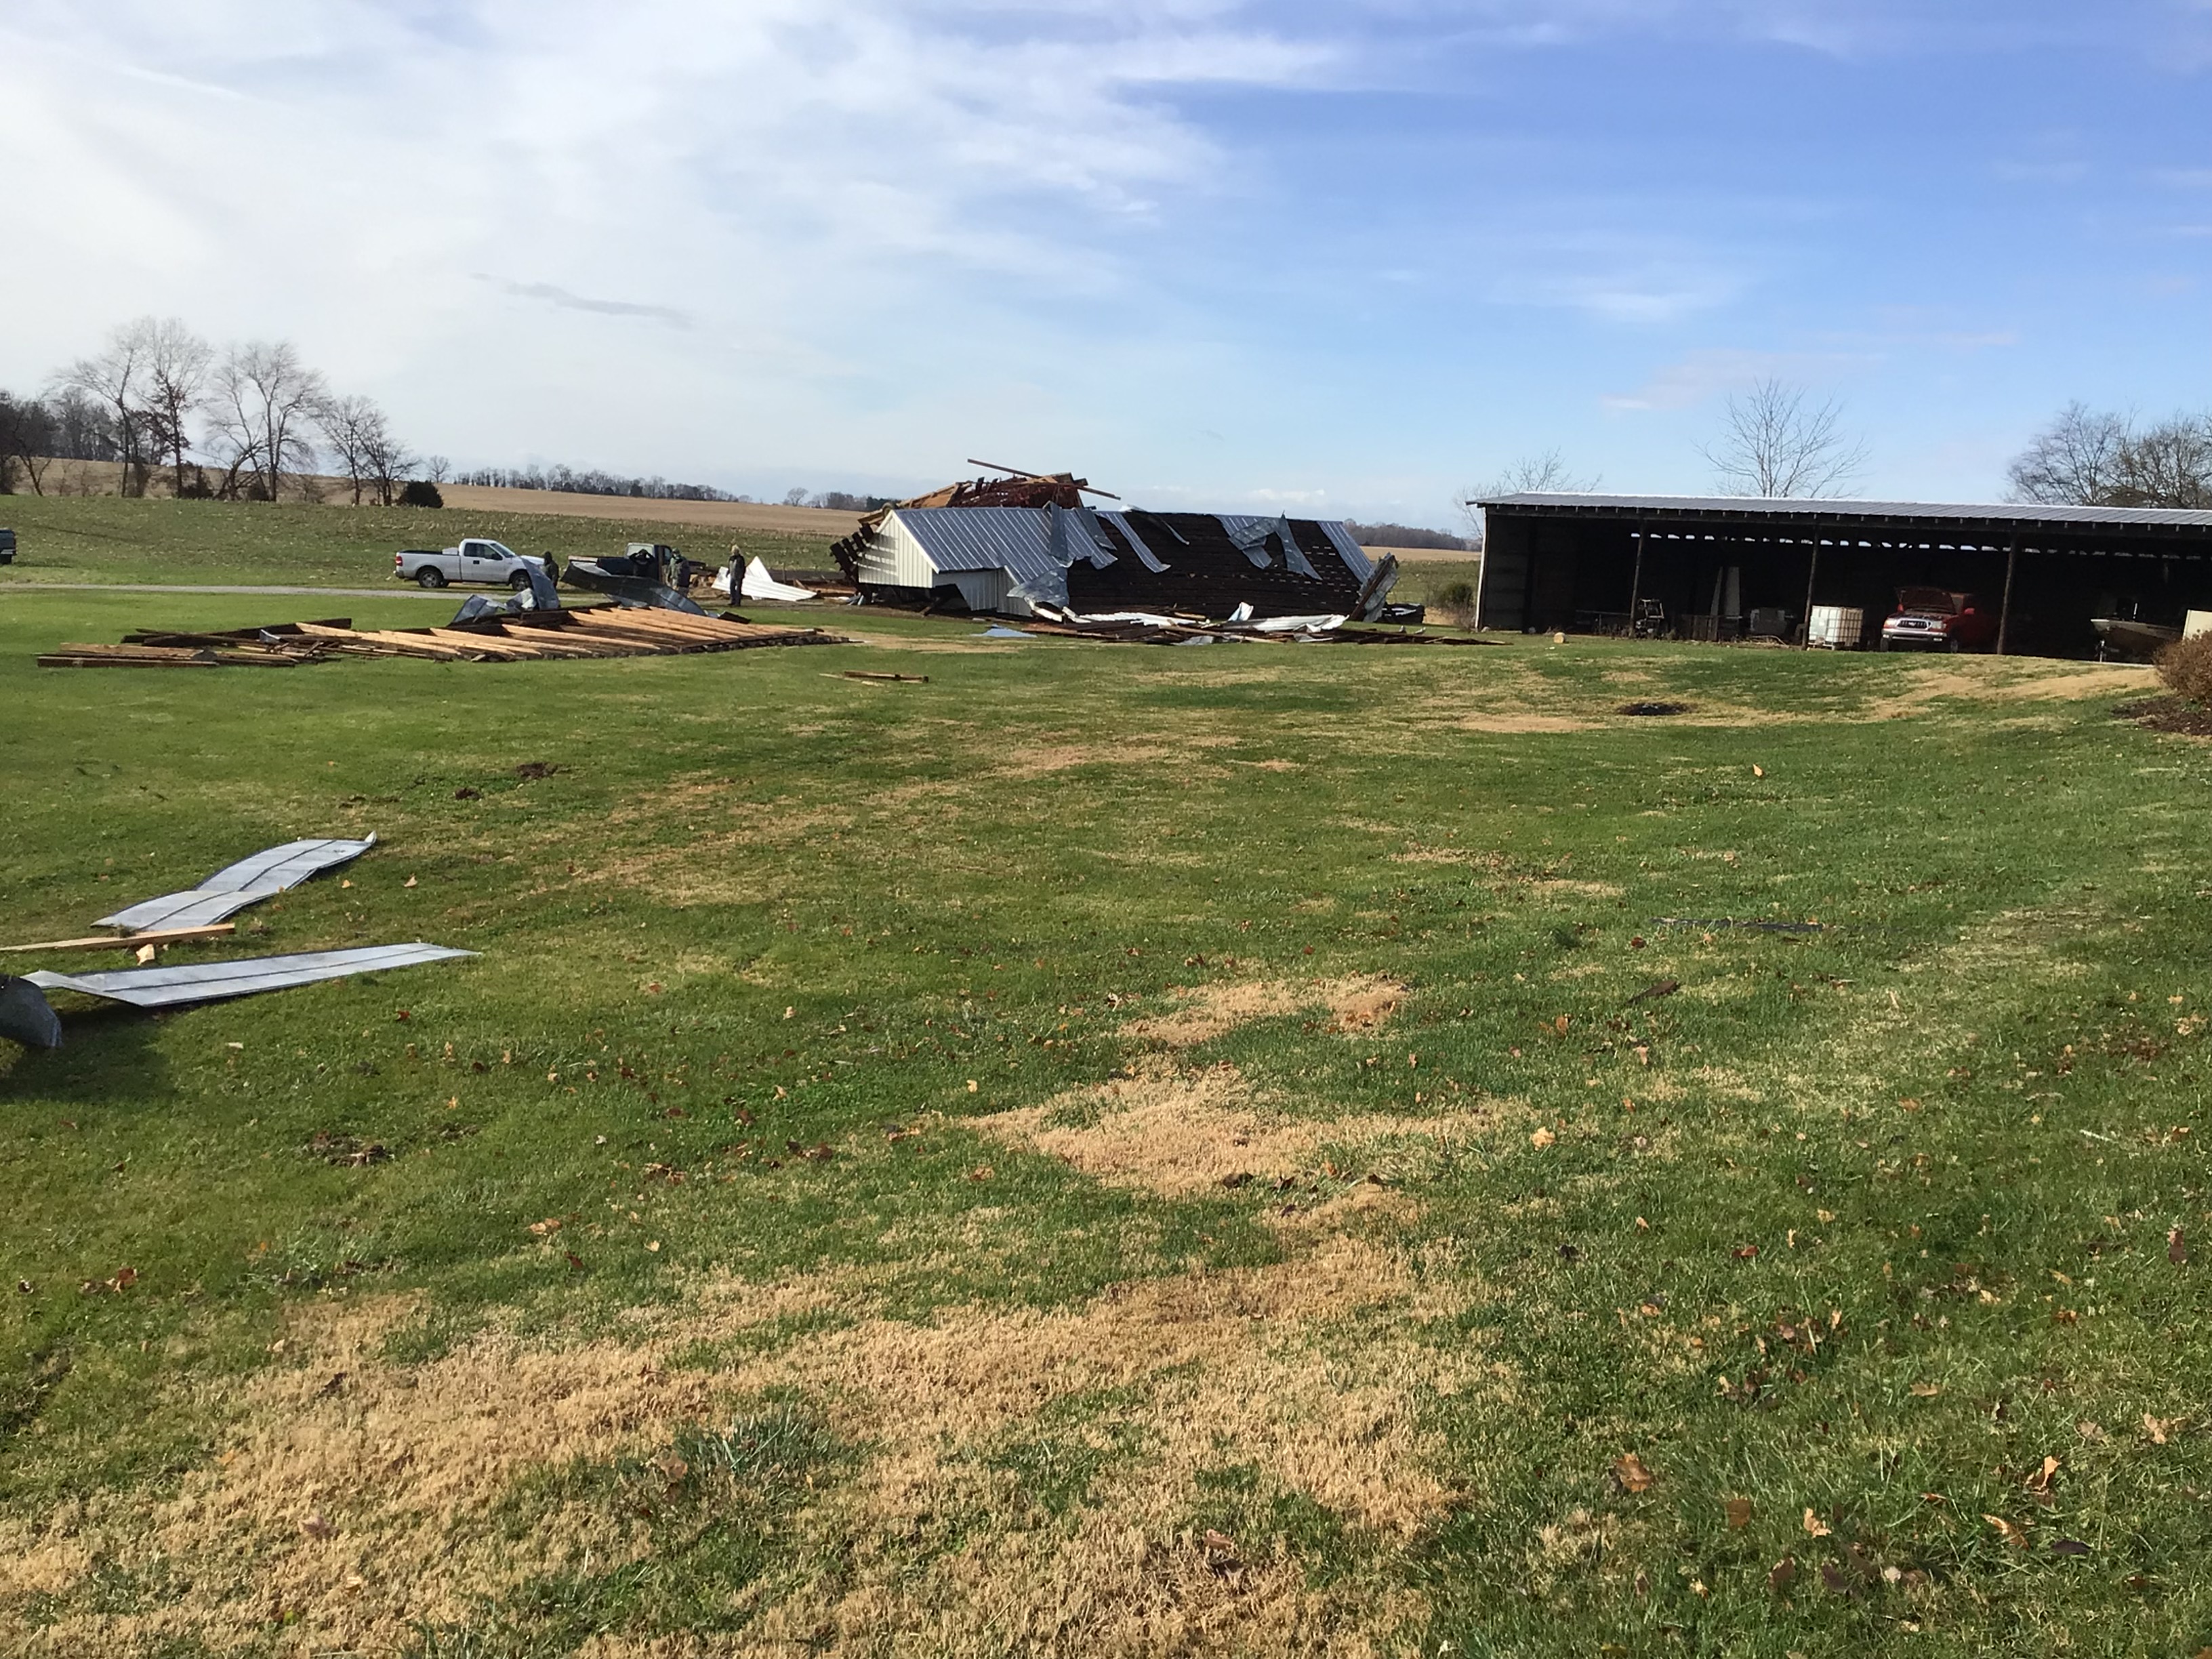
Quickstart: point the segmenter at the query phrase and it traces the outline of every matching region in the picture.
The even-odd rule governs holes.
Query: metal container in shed
[[[1863,643],[1866,619],[1863,608],[1816,605],[1810,608],[1808,639],[1808,646],[1832,649],[1859,649]]]

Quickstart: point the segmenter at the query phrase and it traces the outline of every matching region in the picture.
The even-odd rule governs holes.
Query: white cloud
[[[228,0],[32,3],[0,22],[0,107],[7,107],[16,210],[42,228],[43,258],[8,264],[12,312],[40,323],[0,344],[0,385],[31,382],[128,315],[179,313],[218,336],[291,335],[343,380],[386,397],[436,447],[503,459],[526,442],[591,459],[623,448],[641,465],[774,443],[793,459],[847,446],[830,436],[876,361],[935,361],[973,381],[948,345],[1036,326],[995,313],[1008,301],[1030,309],[1108,302],[1128,285],[1127,246],[1162,210],[1220,188],[1237,163],[1173,108],[1173,95],[1198,87],[1304,85],[1333,61],[1325,39],[1291,37],[1207,0],[1159,0],[1134,7],[1039,0],[992,8],[926,0],[477,0],[463,5]],[[604,410],[625,411],[613,444]]]
[[[1685,410],[1718,396],[1741,392],[1765,380],[1819,384],[1877,360],[1865,356],[1711,349],[1693,351],[1657,370],[1635,392],[1607,395],[1600,399],[1602,408],[1617,414]]]

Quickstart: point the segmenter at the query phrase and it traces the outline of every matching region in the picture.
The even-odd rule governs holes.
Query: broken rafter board
[[[653,610],[611,609],[580,624],[585,632],[621,632],[644,637],[716,641],[743,637],[749,627],[702,615]]]
[[[21,976],[45,989],[66,989],[142,1008],[161,1008],[226,999],[368,973],[475,956],[476,952],[418,943],[70,975],[42,971]]]
[[[589,636],[641,641],[670,652],[733,650],[757,647],[828,642],[828,637],[813,629],[799,629],[723,622],[718,619],[664,612],[629,611],[603,623],[595,623],[584,630]]]
[[[428,638],[428,630],[341,630],[312,628],[313,637],[329,640],[344,648],[354,648],[356,645],[384,648],[376,654],[412,655],[441,660],[459,659],[465,654],[459,649]]]
[[[321,838],[299,840],[264,850],[215,872],[192,890],[144,901],[99,920],[94,925],[140,932],[160,927],[178,928],[211,925],[255,902],[286,890],[319,872],[356,859],[376,844],[373,833],[364,839]]]
[[[12,954],[141,948],[204,940],[234,934],[236,923],[223,922],[211,925],[149,931],[133,934],[95,936],[0,947],[0,953]]]
[[[425,631],[433,641],[453,646],[458,649],[477,651],[500,659],[519,660],[538,656],[537,646],[513,639],[503,634],[434,628]]]
[[[605,654],[579,642],[572,643],[550,629],[519,635],[473,624],[463,629],[383,631],[374,634],[347,634],[333,636],[317,633],[338,648],[376,655],[410,655],[437,660],[454,660]]]
[[[306,653],[292,653],[240,647],[222,648],[68,643],[38,657],[38,665],[46,667],[211,667],[254,665],[291,667],[315,659]]]
[[[553,659],[599,658],[624,653],[611,650],[607,641],[562,638],[549,629],[540,634],[526,635],[507,634],[503,638],[523,647],[517,659]]]

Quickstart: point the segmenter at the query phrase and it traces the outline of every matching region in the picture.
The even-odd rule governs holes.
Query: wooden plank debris
[[[49,667],[149,666],[152,667],[292,666],[346,656],[405,656],[438,661],[499,662],[719,652],[783,646],[852,643],[817,628],[783,627],[665,610],[598,605],[483,618],[445,627],[356,629],[348,617],[201,634],[139,630],[117,644],[69,644],[38,657],[39,665]]]
[[[236,924],[227,922],[201,927],[73,939],[14,945],[0,946],[0,953],[36,953],[117,949],[137,950],[228,936],[234,933]]]

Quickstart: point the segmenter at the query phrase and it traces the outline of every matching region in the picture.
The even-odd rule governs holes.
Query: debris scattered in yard
[[[1622,705],[1615,711],[1621,715],[1644,717],[1665,717],[1692,712],[1692,705],[1677,702],[1654,701],[1650,702],[1632,702]]]
[[[473,951],[419,943],[130,969],[74,975],[40,971],[22,977],[45,989],[64,989],[148,1009],[178,1006],[301,986],[325,980],[474,956]]]
[[[722,568],[710,586],[718,592],[757,602],[801,603],[818,598],[816,590],[777,580],[758,556],[753,556],[737,574],[737,593],[731,595],[731,580],[735,564]]]
[[[1498,643],[1468,635],[1352,625],[1347,615],[1334,613],[1254,618],[1248,605],[1238,607],[1243,614],[1217,620],[1191,614],[1125,611],[1091,614],[1040,605],[1023,623],[1029,633],[1124,642],[1176,645],[1237,641],[1260,641],[1361,645],[1486,645]]]
[[[377,843],[374,833],[362,839],[317,838],[298,840],[271,848],[213,873],[192,890],[143,901],[100,919],[95,925],[124,928],[136,934],[155,929],[178,930],[205,927],[266,898],[287,890],[322,872],[357,859]],[[141,938],[137,943],[157,942]]]
[[[209,926],[165,929],[118,935],[100,935],[5,946],[0,946],[0,954],[73,952],[101,950],[124,949],[143,953],[175,944],[198,942],[234,934],[235,923],[224,922]]]
[[[334,656],[412,657],[446,661],[489,662],[720,652],[772,646],[851,643],[817,629],[766,626],[672,610],[598,605],[573,609],[500,611],[442,628],[355,629],[349,618],[276,624],[215,633],[137,632],[117,645],[66,644],[37,659],[43,667],[295,665],[325,661]]]

